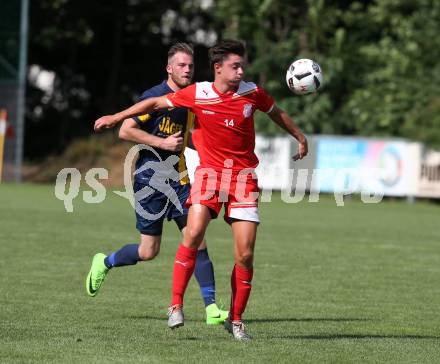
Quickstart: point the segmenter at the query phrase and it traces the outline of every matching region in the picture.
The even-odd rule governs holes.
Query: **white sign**
[[[256,170],[258,178],[259,187],[263,189],[268,189],[283,190],[288,188],[291,183],[289,170],[291,154],[291,138],[285,137],[275,137],[269,138],[257,135],[255,152],[259,160],[259,165]]]
[[[417,197],[440,198],[440,152],[431,150],[426,152],[422,158],[421,167],[418,186]]]

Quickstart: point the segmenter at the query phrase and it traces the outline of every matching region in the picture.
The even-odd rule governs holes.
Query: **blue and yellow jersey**
[[[166,160],[170,155],[177,155],[180,159],[175,169],[180,173],[186,171],[186,163],[184,153],[185,148],[188,142],[189,133],[193,123],[194,116],[191,112],[184,108],[176,108],[172,110],[163,109],[153,113],[133,118],[142,130],[150,134],[160,137],[165,138],[180,131],[183,138],[183,148],[181,152],[173,152],[164,150],[157,148],[152,148],[158,153],[162,160]],[[147,90],[140,96],[139,101],[154,97],[162,96],[173,92],[165,80],[162,83]],[[136,165],[136,169],[138,169],[150,161],[158,161],[157,156],[152,152],[148,150],[141,150]],[[154,172],[150,168],[135,175],[136,182],[147,183]],[[179,181],[181,185],[189,183],[187,175]]]

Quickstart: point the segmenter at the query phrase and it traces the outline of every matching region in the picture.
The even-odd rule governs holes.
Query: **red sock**
[[[178,248],[176,254],[173,272],[172,281],[172,298],[171,305],[183,304],[183,298],[186,288],[195,268],[195,264],[197,252],[197,248],[187,248],[181,244]]]
[[[249,298],[252,286],[251,283],[253,275],[253,268],[248,269],[235,265],[231,277],[231,283],[232,293],[230,313],[230,319],[233,321],[241,321],[241,316],[245,309]]]

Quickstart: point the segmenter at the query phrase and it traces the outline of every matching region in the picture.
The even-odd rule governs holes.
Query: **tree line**
[[[248,79],[260,83],[275,97],[279,105],[288,111],[307,133],[402,137],[423,142],[430,146],[440,148],[440,2],[433,0],[329,1],[319,0],[294,1],[282,0],[193,0],[160,2],[148,0],[98,0],[91,2],[67,0],[41,0],[30,3],[29,65],[36,65],[56,73],[53,92],[47,93],[29,82],[27,98],[25,154],[27,158],[38,158],[63,150],[73,139],[91,134],[93,119],[104,113],[113,112],[134,102],[140,93],[165,78],[166,51],[174,41],[189,41],[195,45],[196,80],[211,80],[206,50],[218,39],[233,38],[245,40],[249,53]],[[317,95],[294,96],[285,85],[285,73],[288,65],[297,58],[311,58],[318,62],[324,71],[325,85]],[[269,134],[278,133],[278,128],[262,114],[257,114],[256,123],[257,131]]]

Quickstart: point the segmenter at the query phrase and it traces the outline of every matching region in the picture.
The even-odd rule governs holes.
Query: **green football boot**
[[[104,259],[106,258],[106,255],[102,253],[97,253],[93,258],[91,268],[88,274],[86,282],[86,288],[87,294],[91,297],[95,297],[99,291],[100,288],[109,270],[104,263]]]
[[[217,304],[214,303],[207,306],[206,307],[206,324],[211,325],[218,325],[223,324],[226,319],[228,318],[229,312],[230,311],[225,311],[220,309],[217,305]]]

